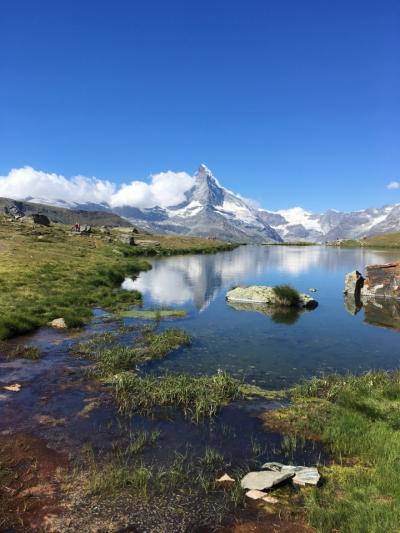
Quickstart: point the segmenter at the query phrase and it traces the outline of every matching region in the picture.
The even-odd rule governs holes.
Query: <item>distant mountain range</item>
[[[140,209],[129,205],[112,208],[106,203],[101,204],[89,203],[83,204],[69,203],[62,200],[54,201],[43,198],[25,198],[31,203],[61,207],[76,211],[114,213],[141,229],[155,233],[163,233],[206,236],[241,242],[263,243],[301,240],[316,242],[339,239],[360,238],[386,232],[400,231],[400,204],[388,205],[381,208],[373,208],[351,212],[342,212],[331,210],[318,214],[308,212],[299,207],[274,212],[252,206],[239,196],[221,186],[210,170],[202,164],[195,175],[193,187],[185,193],[186,199],[180,204],[166,208],[158,207]]]

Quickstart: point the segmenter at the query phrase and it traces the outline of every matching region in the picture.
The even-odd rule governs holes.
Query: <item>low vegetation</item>
[[[395,232],[393,233],[386,233],[378,235],[368,237],[363,239],[357,240],[343,240],[338,242],[337,245],[341,247],[350,247],[348,248],[357,247],[380,248],[396,249],[400,248],[400,232]]]
[[[290,285],[284,284],[286,285],[278,285],[272,288],[274,292],[277,297],[277,303],[278,303],[284,306],[294,307],[298,305],[300,300],[300,296],[298,291]]]
[[[184,374],[172,375],[165,375],[160,377],[146,376],[139,376],[131,372],[122,372],[112,377],[111,382],[116,400],[121,411],[131,413],[135,412],[145,414],[150,412],[157,407],[170,407],[180,409],[186,417],[193,421],[198,422],[205,417],[210,417],[215,415],[220,407],[241,396],[240,383],[223,371],[210,376],[201,376],[197,377]]]
[[[160,320],[166,318],[184,318],[187,314],[186,310],[182,309],[155,309],[151,310],[135,309],[131,309],[129,310],[120,312],[119,315],[120,318],[135,318],[143,320]]]
[[[400,473],[400,424],[399,420],[400,400],[400,372],[373,372],[360,376],[333,376],[309,380],[292,391],[293,404],[289,407],[267,414],[267,423],[287,435],[321,439],[334,459],[334,463],[322,470],[326,482],[322,487],[305,492],[305,509],[311,525],[321,532],[341,531],[345,532],[362,531],[374,532],[387,531],[397,531],[400,523],[400,487],[398,481]]]
[[[181,253],[208,253],[233,248],[237,245],[192,237],[159,237],[160,244],[153,247],[130,246],[122,244],[118,239],[118,229],[112,230],[110,235],[104,234],[94,228],[90,235],[81,235],[71,232],[68,226],[53,223],[50,227],[36,226],[26,222],[10,221],[0,214],[0,306],[2,310],[0,320],[0,339],[6,339],[29,332],[56,318],[64,318],[68,327],[80,327],[91,318],[93,308],[97,307],[119,313],[141,302],[141,295],[136,291],[126,291],[119,288],[126,275],[136,277],[139,272],[151,267],[141,256],[170,255]],[[154,236],[145,236],[151,240]]]
[[[15,359],[19,358],[32,360],[35,361],[40,359],[40,351],[37,347],[33,346],[20,345],[14,346],[9,346],[4,342],[0,341],[0,357],[4,357],[6,359]]]
[[[191,342],[190,336],[185,332],[176,328],[157,331],[155,327],[147,326],[140,329],[132,347],[113,343],[116,337],[112,334],[100,334],[79,345],[76,349],[77,354],[88,356],[94,363],[89,370],[90,374],[108,384],[111,388],[119,408],[122,412],[147,414],[157,407],[179,408],[187,418],[198,423],[202,418],[214,416],[220,406],[242,396],[240,382],[221,371],[214,375],[197,377],[184,374],[156,376],[136,374],[136,367],[148,361],[162,358],[172,351]]]
[[[93,376],[106,380],[111,376],[119,372],[135,369],[137,365],[139,365],[151,360],[163,358],[172,351],[177,349],[182,346],[190,344],[191,340],[189,335],[184,331],[177,329],[169,329],[159,332],[151,327],[143,327],[139,332],[132,347],[119,344],[112,344],[115,339],[115,335],[109,334],[101,334],[85,342],[78,345],[75,351],[79,354],[83,354],[91,358],[94,364],[90,370]]]

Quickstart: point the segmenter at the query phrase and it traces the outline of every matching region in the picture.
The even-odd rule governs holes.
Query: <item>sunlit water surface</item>
[[[212,255],[184,256],[155,260],[151,271],[141,273],[137,281],[126,280],[123,287],[142,291],[146,308],[186,308],[189,316],[178,323],[193,335],[193,345],[158,363],[150,365],[147,370],[154,372],[166,371],[171,372],[212,373],[219,369],[224,369],[248,382],[275,388],[285,387],[309,376],[326,372],[361,372],[376,368],[391,369],[399,366],[400,352],[399,347],[400,333],[393,328],[383,327],[385,315],[398,312],[384,302],[375,304],[372,324],[363,310],[354,315],[351,303],[346,308],[343,295],[344,277],[347,272],[357,269],[364,272],[367,264],[387,263],[399,258],[397,252],[356,249],[342,249],[318,246],[302,247],[259,246],[242,246],[234,251]],[[308,292],[310,288],[316,288],[315,298],[319,301],[318,309],[292,317],[270,316],[261,313],[234,309],[225,300],[226,291],[233,286],[255,284],[275,285],[289,282],[300,291]],[[394,323],[400,324],[397,316],[392,316]],[[172,326],[170,321],[162,326]]]

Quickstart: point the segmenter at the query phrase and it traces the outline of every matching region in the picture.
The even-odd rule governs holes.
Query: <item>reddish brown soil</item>
[[[44,440],[25,434],[16,434],[9,436],[0,436],[0,465],[6,471],[0,478],[0,531],[9,528],[17,532],[32,531],[51,531],[46,525],[51,515],[59,514],[60,510],[59,504],[61,492],[60,476],[67,466],[67,460],[65,456],[47,447]]]

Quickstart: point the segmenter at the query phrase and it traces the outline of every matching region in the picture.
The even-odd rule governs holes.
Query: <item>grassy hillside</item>
[[[379,235],[368,237],[364,239],[358,240],[345,240],[340,242],[339,246],[344,247],[357,247],[390,248],[400,248],[400,232],[393,233],[387,233]]]
[[[110,235],[105,235],[95,228],[90,236],[72,233],[66,225],[54,224],[49,227],[38,226],[25,222],[9,222],[5,216],[0,216],[0,340],[30,331],[56,318],[64,318],[70,328],[80,326],[91,318],[93,308],[98,307],[115,312],[126,310],[129,306],[140,303],[140,293],[118,290],[126,275],[134,276],[151,267],[141,256],[172,255],[182,253],[207,253],[232,249],[235,245],[205,239],[172,237],[156,237],[142,236],[149,240],[157,241],[156,245],[132,246],[121,244],[119,240],[121,231],[115,228]]]
[[[114,226],[131,226],[128,221],[113,213],[106,211],[96,211],[74,210],[46,205],[21,201],[17,201],[5,198],[0,198],[0,213],[3,213],[5,208],[16,207],[27,216],[38,213],[45,215],[53,222],[66,224],[71,226],[76,223],[101,226],[101,225]]]

